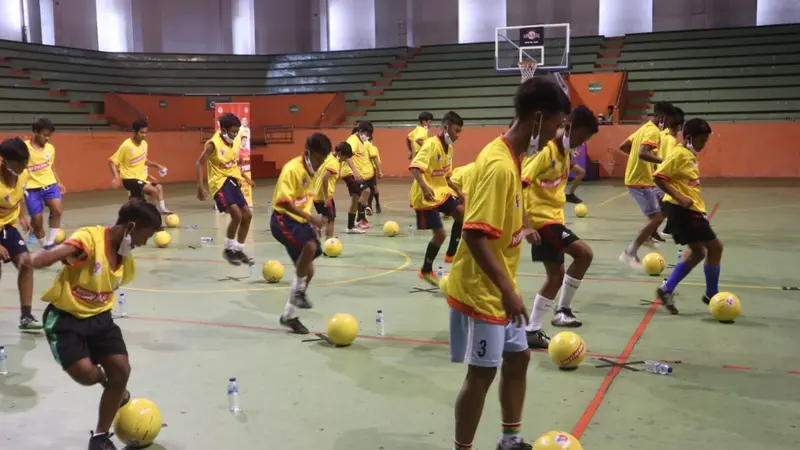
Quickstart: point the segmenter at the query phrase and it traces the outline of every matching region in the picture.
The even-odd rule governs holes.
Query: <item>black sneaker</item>
[[[657,231],[655,231],[652,235],[651,237],[652,239],[653,240],[660,243],[665,243],[666,241],[666,239]]]
[[[88,450],[118,450],[110,438],[114,435],[108,432],[102,434],[94,435],[90,438],[88,446]]]
[[[528,443],[522,441],[516,442],[512,444],[504,444],[502,441],[497,444],[496,450],[532,450],[532,445]]]
[[[291,294],[291,298],[290,303],[295,306],[301,309],[309,309],[314,308],[312,304],[307,298],[305,292],[295,292]]]
[[[706,296],[708,295],[703,295],[702,298],[702,302],[707,305],[711,304],[710,303],[710,297]]]
[[[369,206],[368,205],[365,209],[365,213],[367,216],[371,216],[373,215],[373,211],[371,207]]]
[[[242,262],[238,255],[236,251],[231,249],[225,249],[223,252],[223,258],[230,264],[235,266],[239,266]]]
[[[236,257],[241,263],[246,264],[252,267],[255,263],[254,259],[250,257],[242,251],[240,250],[235,250]]]
[[[305,334],[309,334],[309,330],[302,324],[298,318],[287,319],[281,316],[279,322],[283,326],[290,328],[293,333],[298,334],[304,335]]]
[[[657,289],[656,294],[661,303],[671,314],[675,315],[679,313],[678,309],[676,308],[674,298],[674,294],[667,292],[663,285]]]
[[[559,308],[556,312],[554,317],[551,322],[552,326],[567,328],[578,328],[582,326],[582,322],[575,316],[570,308]]]
[[[382,207],[381,209],[380,205],[376,205],[376,214],[382,214]]]
[[[542,349],[547,350],[549,346],[550,339],[544,331],[540,329],[535,331],[526,331],[528,345],[530,349]]]
[[[20,317],[19,329],[24,331],[41,330],[43,326],[33,315],[29,315],[25,315]]]
[[[578,204],[583,203],[583,201],[573,193],[571,194],[567,194],[565,200],[569,203]]]

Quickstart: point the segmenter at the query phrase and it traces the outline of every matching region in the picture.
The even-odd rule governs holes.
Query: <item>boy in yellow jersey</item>
[[[382,213],[379,197],[379,192],[377,184],[377,178],[381,178],[382,174],[381,172],[381,176],[373,178],[372,183],[367,185],[370,189],[367,205],[365,209],[366,215],[372,215],[373,210],[372,206],[374,200],[375,208],[375,213],[380,214]],[[372,136],[370,136],[369,143],[370,155],[372,159],[373,167],[376,173],[380,173],[380,155],[378,147],[374,144]]]
[[[289,328],[296,334],[308,334],[308,329],[302,324],[297,316],[297,309],[309,309],[313,307],[306,297],[306,290],[314,274],[313,262],[322,252],[316,229],[322,229],[326,223],[325,216],[311,216],[311,205],[315,190],[315,179],[317,172],[331,152],[331,143],[328,137],[321,133],[314,133],[307,139],[304,153],[286,163],[282,169],[277,182],[272,201],[274,209],[271,219],[270,226],[273,237],[285,247],[296,268],[290,293],[283,313],[280,318],[280,324]]]
[[[408,167],[414,178],[409,195],[410,205],[416,212],[416,225],[418,230],[432,230],[432,239],[428,244],[419,277],[437,287],[439,282],[433,271],[433,264],[447,236],[442,223],[441,214],[454,217],[456,221],[461,221],[463,216],[463,206],[451,192],[458,190],[448,182],[453,170],[452,166],[454,154],[453,145],[457,140],[463,126],[463,120],[457,113],[450,111],[443,117],[439,135],[426,139]]]
[[[36,330],[43,327],[32,314],[33,283],[33,271],[26,262],[29,257],[28,249],[18,227],[24,232],[30,231],[30,225],[25,217],[23,209],[24,188],[30,176],[26,169],[29,159],[29,149],[25,142],[17,138],[13,138],[3,141],[0,145],[0,264],[12,262],[18,271],[17,284],[19,295],[21,311],[19,329],[24,330]],[[0,265],[0,275],[3,273]]]
[[[325,234],[326,239],[333,237],[334,231],[334,224],[336,216],[336,208],[334,198],[335,184],[339,176],[340,165],[347,159],[352,157],[352,148],[346,142],[342,142],[337,145],[335,149],[326,159],[318,171],[319,173],[315,179],[314,196],[314,205],[316,212],[326,219]]]
[[[409,160],[412,160],[421,147],[424,142],[428,137],[428,131],[434,119],[433,115],[428,112],[421,112],[418,117],[418,124],[407,136],[406,141],[406,145],[408,149]]]
[[[341,165],[341,176],[344,180],[351,198],[351,203],[348,215],[347,234],[362,234],[371,226],[367,221],[365,212],[371,186],[373,185],[377,167],[377,176],[382,177],[381,167],[376,155],[369,142],[374,130],[370,121],[360,121],[354,130],[355,132],[345,141],[351,146],[354,156]]]
[[[452,362],[468,363],[468,371],[455,404],[455,449],[470,449],[482,414],[486,396],[500,366],[500,399],[502,419],[502,437],[496,448],[500,450],[522,450],[532,448],[521,437],[522,410],[525,402],[527,368],[530,358],[524,328],[528,315],[516,285],[516,275],[522,241],[527,233],[529,241],[538,242],[538,233],[524,228],[519,158],[524,154],[553,138],[570,107],[568,98],[558,85],[543,78],[533,78],[521,84],[514,98],[516,122],[508,131],[484,147],[475,161],[474,173],[468,186],[462,238],[466,245],[459,245],[446,286],[447,300],[450,307],[450,357]]]
[[[546,273],[546,279],[535,298],[529,322],[526,330],[528,347],[538,349],[548,349],[550,339],[542,328],[544,317],[552,311],[553,301],[561,288],[557,310],[550,324],[557,327],[579,327],[583,324],[572,312],[572,301],[593,259],[592,249],[582,240],[565,226],[564,209],[568,179],[571,169],[577,172],[571,186],[573,192],[586,172],[579,166],[573,165],[570,159],[572,151],[589,140],[598,130],[597,119],[593,111],[584,106],[579,106],[571,112],[564,130],[534,156],[525,159],[522,164],[522,182],[524,190],[524,203],[528,224],[540,234],[541,242],[531,248],[532,261],[543,263]],[[565,273],[564,262],[565,252],[574,260]]]
[[[669,127],[663,131],[659,145],[658,152],[658,156],[664,161],[671,151],[677,144],[677,136],[679,136],[684,122],[684,113],[682,109],[674,106],[674,113],[669,123]],[[664,204],[663,200],[664,194],[656,183],[655,191],[660,203],[662,214],[664,211]],[[653,236],[654,241],[662,242],[666,241],[657,230]],[[671,234],[667,223],[663,228],[662,233],[667,234]]]
[[[254,264],[254,260],[244,253],[244,246],[252,218],[252,212],[242,191],[242,182],[254,187],[254,182],[243,173],[238,163],[239,158],[237,144],[237,137],[241,123],[238,117],[228,112],[218,118],[219,130],[205,144],[204,149],[196,164],[197,195],[199,200],[206,200],[211,191],[217,208],[220,213],[226,213],[231,217],[226,232],[223,254],[224,259],[232,265]],[[203,180],[203,164],[206,164],[208,189]]]
[[[674,299],[674,292],[679,283],[690,273],[692,269],[705,259],[704,271],[706,283],[706,291],[702,299],[703,303],[708,304],[711,298],[719,292],[718,287],[723,246],[710,226],[707,216],[706,206],[700,194],[701,189],[698,153],[703,150],[711,133],[711,128],[707,122],[701,119],[695,118],[686,122],[682,131],[682,143],[676,145],[655,173],[656,184],[664,191],[665,211],[671,233],[676,244],[689,246],[690,250],[684,260],[678,263],[666,281],[658,288],[656,293],[662,304],[673,314],[678,314]]]
[[[66,192],[65,187],[59,180],[54,167],[55,157],[55,148],[49,141],[56,128],[49,119],[41,118],[33,123],[32,127],[33,137],[26,142],[30,156],[27,169],[30,177],[26,184],[26,207],[31,219],[32,231],[43,248],[52,248],[57,235],[60,230],[63,209],[61,199],[62,194]],[[43,214],[45,205],[49,210],[49,233],[45,233]]]
[[[112,184],[114,188],[123,187],[129,191],[130,197],[144,198],[145,194],[163,215],[172,213],[165,205],[163,185],[148,181],[147,167],[157,168],[161,177],[167,175],[167,167],[148,159],[148,145],[145,139],[148,131],[148,124],[146,120],[141,119],[133,122],[132,126],[134,133],[132,137],[124,141],[117,150],[109,159],[109,167],[113,175]]]
[[[449,178],[448,183],[453,193],[463,206],[465,202],[468,194],[467,186],[473,176],[475,163],[474,162],[454,169],[451,177]],[[445,263],[452,263],[452,261],[461,239],[463,220],[455,220],[451,228],[449,245],[444,258]]]
[[[44,313],[45,331],[53,356],[72,379],[84,386],[102,385],[104,389],[100,400],[98,421],[88,446],[89,450],[115,450],[109,431],[118,409],[130,399],[127,384],[131,370],[126,346],[120,328],[113,322],[112,313],[118,288],[129,283],[135,276],[135,264],[131,253],[133,248],[143,246],[162,225],[161,215],[155,206],[139,198],[132,198],[120,208],[116,224],[112,227],[92,226],[80,228],[63,243],[49,250],[44,250],[31,255],[30,265],[34,268],[44,268],[60,261],[65,262],[53,284],[42,296],[42,300],[49,303]]]
[[[648,223],[641,229],[636,237],[620,255],[619,260],[635,269],[642,268],[638,255],[638,249],[643,245],[654,247],[652,240],[653,235],[658,229],[664,218],[661,211],[652,175],[654,163],[659,164],[662,160],[655,153],[659,145],[662,131],[675,110],[670,103],[660,102],[654,106],[654,118],[643,125],[619,146],[620,150],[628,155],[625,177],[624,181],[629,193],[640,209],[643,215],[648,218]]]

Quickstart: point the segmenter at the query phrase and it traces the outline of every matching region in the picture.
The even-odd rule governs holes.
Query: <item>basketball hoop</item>
[[[518,64],[521,74],[521,82],[524,82],[534,77],[536,70],[538,66],[538,62],[534,61],[520,61]]]

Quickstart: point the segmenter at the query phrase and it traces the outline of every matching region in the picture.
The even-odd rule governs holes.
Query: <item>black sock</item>
[[[370,194],[368,200],[368,204],[371,209],[372,209],[373,202],[376,196],[374,193],[374,191],[370,191]]]
[[[446,255],[451,257],[454,256],[460,241],[461,237],[462,226],[463,222],[459,220],[454,220],[454,222],[451,231],[450,239]]]
[[[379,209],[382,207],[380,205],[379,194],[376,193],[374,196],[375,202],[375,204],[378,210]]]
[[[28,317],[32,316],[32,306],[21,306],[21,316],[24,317]]]
[[[429,243],[426,250],[424,262],[421,271],[424,273],[428,273],[432,272],[433,268],[433,264],[440,250],[440,246],[436,245],[431,242]]]
[[[358,215],[357,219],[359,222],[362,221],[366,221],[365,206],[359,205],[358,210]]]
[[[352,229],[356,227],[355,226],[356,214],[352,213],[348,213],[348,226],[347,224],[348,229]]]

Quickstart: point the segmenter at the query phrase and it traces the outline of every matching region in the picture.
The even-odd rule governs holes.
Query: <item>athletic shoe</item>
[[[701,300],[702,300],[703,303],[707,305],[710,304],[710,299],[707,295],[703,295]]]
[[[282,325],[290,328],[293,333],[298,334],[309,334],[309,330],[300,322],[299,318],[286,319],[285,317],[281,316],[279,322]]]
[[[661,243],[665,243],[667,241],[666,240],[663,236],[662,237],[658,231],[655,231],[652,236],[652,238],[653,240]]]
[[[19,329],[24,331],[41,330],[44,326],[32,315],[23,315],[20,319]]]
[[[349,228],[345,230],[345,233],[348,234],[365,234],[366,232],[367,231],[361,228],[356,227],[354,228]]]
[[[371,207],[369,206],[368,205],[365,209],[365,213],[367,216],[371,216],[373,215],[373,211]]]
[[[659,247],[659,243],[652,239],[647,239],[642,245],[645,247],[652,249],[658,249]]]
[[[101,434],[95,435],[91,431],[92,436],[89,441],[88,450],[118,450],[117,448],[111,440],[113,434],[108,432]]]
[[[667,292],[665,286],[663,285],[657,289],[656,294],[661,303],[671,314],[675,315],[679,313],[675,305],[674,294]]]
[[[372,228],[372,225],[368,222],[366,220],[362,220],[357,223],[357,227],[363,229],[367,229]]]
[[[569,203],[578,204],[583,203],[583,201],[573,193],[574,194],[567,194],[565,200]]]
[[[305,292],[291,292],[290,303],[298,308],[303,309],[312,309],[313,307],[312,303],[308,300]]]
[[[570,308],[559,308],[556,312],[554,317],[551,322],[553,326],[565,328],[577,328],[582,326],[582,322],[575,316]]]
[[[528,345],[530,349],[540,349],[547,350],[550,342],[550,338],[542,329],[534,331],[526,331]]]
[[[532,450],[532,445],[528,443],[524,442],[520,440],[520,441],[509,444],[504,444],[502,441],[497,444],[496,450]]]
[[[439,280],[437,276],[432,271],[430,272],[424,273],[421,269],[418,274],[419,278],[427,282],[433,286],[438,287],[439,287]]]
[[[237,257],[239,261],[252,267],[255,263],[254,259],[250,257],[242,251],[240,250],[235,250],[236,257]]]
[[[376,207],[376,214],[382,214],[382,209],[378,204]]]
[[[637,255],[632,255],[627,252],[628,251],[624,251],[619,257],[619,261],[627,265],[635,270],[642,270],[641,262]]]
[[[230,249],[225,249],[223,252],[223,257],[230,265],[238,266],[242,264],[242,262],[236,250]]]
[[[445,263],[452,263],[453,261],[454,256],[452,255],[445,255],[444,260]]]

